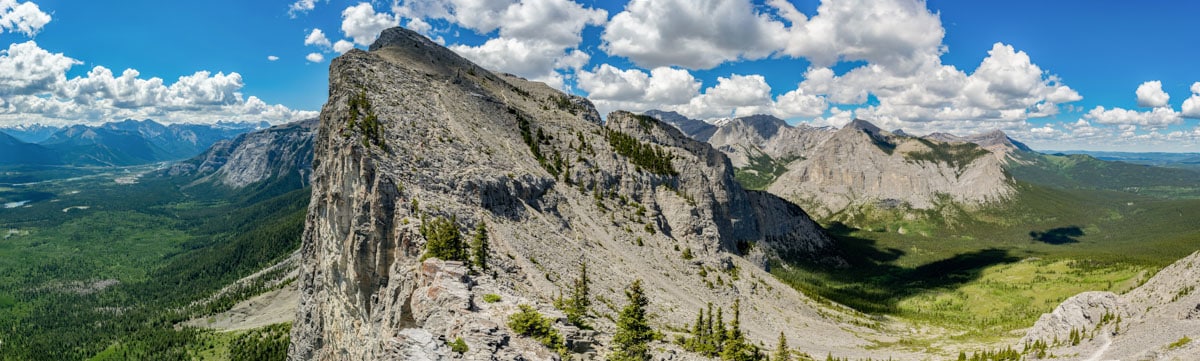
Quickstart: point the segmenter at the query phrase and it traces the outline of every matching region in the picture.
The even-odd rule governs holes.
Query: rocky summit
[[[580,359],[603,358],[610,350],[618,311],[625,305],[624,288],[642,279],[654,328],[669,333],[688,324],[708,304],[727,310],[740,301],[742,330],[754,344],[773,345],[781,330],[793,345],[815,352],[865,356],[866,335],[887,337],[856,312],[812,301],[765,272],[767,257],[782,253],[836,266],[844,262],[830,251],[834,243],[799,207],[769,193],[745,190],[734,180],[734,167],[724,154],[653,118],[617,111],[602,119],[586,99],[567,95],[541,84],[483,69],[413,31],[397,28],[385,30],[368,51],[352,50],[331,61],[329,99],[320,113],[313,163],[312,196],[301,248],[300,300],[288,357],[298,360],[444,359],[557,360],[562,349]],[[568,324],[552,300],[568,293],[583,264],[590,275],[593,305],[586,317],[590,330]],[[485,230],[490,244],[484,264],[432,257],[428,250],[447,233],[470,238]],[[565,338],[558,351],[512,330],[506,323],[524,305],[552,319],[552,328]],[[671,342],[656,342],[653,351],[668,360],[697,358]]]

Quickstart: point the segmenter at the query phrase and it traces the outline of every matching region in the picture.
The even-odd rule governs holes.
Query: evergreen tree
[[[718,348],[723,346],[727,335],[726,332],[725,324],[723,320],[723,309],[719,308],[718,307],[717,312],[715,329],[713,331],[714,336],[713,341]]]
[[[566,311],[568,321],[580,327],[585,327],[584,321],[591,304],[589,296],[590,291],[589,287],[590,281],[588,277],[586,260],[580,264],[579,277],[575,280],[571,298]]]
[[[742,334],[740,328],[740,299],[735,299],[734,306],[733,304],[734,318],[729,326],[731,326],[726,339],[737,340],[742,339]]]
[[[421,233],[426,239],[426,254],[421,258],[438,258],[443,260],[468,261],[468,251],[465,243],[458,228],[456,217],[448,219],[439,216],[433,220],[425,221],[423,216],[420,228]]]
[[[782,330],[779,335],[777,350],[776,351],[772,358],[773,361],[791,361],[791,353],[787,345],[787,340]]]
[[[488,266],[487,266],[489,247],[489,236],[485,221],[480,221],[476,228],[474,237],[472,242],[473,254],[472,262],[479,270],[487,270]]]
[[[708,345],[712,345],[713,343],[711,338],[714,333],[714,324],[713,311],[712,313],[713,306],[710,301],[707,305],[707,311],[706,330],[704,336],[703,343]]]
[[[692,328],[692,339],[688,340],[686,347],[691,350],[697,349],[704,340],[705,326],[704,310],[700,308],[695,322]]]
[[[734,315],[724,341],[721,356],[722,360],[729,361],[751,361],[760,359],[758,348],[746,342],[745,338],[740,329],[740,300],[735,300],[733,307]]]
[[[617,330],[613,338],[614,352],[607,357],[611,361],[643,361],[650,360],[649,343],[653,338],[653,332],[649,326],[646,311],[649,301],[644,293],[641,280],[635,280],[626,291],[627,304],[622,310],[617,321]]]

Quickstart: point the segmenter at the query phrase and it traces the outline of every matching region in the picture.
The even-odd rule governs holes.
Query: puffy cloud
[[[1047,124],[1040,127],[1036,127],[1029,129],[1028,134],[1032,137],[1038,139],[1057,139],[1063,136],[1065,134],[1063,132],[1057,129],[1051,124]]]
[[[317,63],[321,62],[324,60],[324,56],[322,54],[313,52],[315,53],[310,53],[306,55],[305,59],[310,62]]]
[[[687,70],[662,67],[651,70],[650,77],[646,89],[646,99],[653,102],[670,104],[674,104],[688,102],[699,91],[701,84]]]
[[[929,64],[936,64],[944,48],[941,43],[945,33],[939,17],[926,9],[924,1],[906,0],[823,0],[815,16],[809,18],[786,0],[769,0],[768,4],[777,9],[781,17],[790,22],[782,52],[791,56],[808,58],[816,67],[828,67],[842,60],[862,60],[900,74],[907,74]]]
[[[1152,129],[1160,129],[1170,125],[1178,124],[1182,122],[1182,115],[1178,112],[1172,109],[1165,107],[1155,108],[1149,111],[1142,112],[1120,108],[1107,109],[1102,106],[1097,106],[1084,115],[1085,119],[1101,124],[1114,125],[1127,125],[1140,126]]]
[[[781,95],[776,98],[775,107],[775,115],[785,119],[800,117],[817,117],[822,115],[829,106],[825,98],[820,96],[805,93],[802,89],[797,89]]]
[[[274,55],[269,55],[268,57],[267,55],[267,60],[273,62],[279,60],[279,57]]]
[[[848,109],[844,110],[837,107],[831,107],[829,110],[830,115],[826,117],[819,117],[812,119],[809,123],[814,126],[827,126],[840,128],[849,123],[855,118],[854,111]]]
[[[342,20],[341,30],[348,37],[352,39],[354,43],[361,45],[370,45],[378,36],[381,31],[388,28],[398,26],[399,22],[398,18],[384,12],[376,13],[371,3],[363,2],[345,9],[342,13]]]
[[[1187,118],[1200,119],[1200,82],[1194,82],[1190,88],[1192,95],[1182,103],[1182,116]]]
[[[420,18],[414,18],[409,20],[406,26],[408,28],[419,33],[426,34],[433,29],[431,25]]]
[[[318,28],[314,28],[305,38],[304,45],[309,46],[315,46],[327,48],[331,47],[331,43],[325,35],[322,30]]]
[[[590,71],[579,71],[578,76],[578,84],[581,89],[588,93],[589,97],[603,114],[619,109],[635,111],[643,111],[653,109],[665,109],[672,110],[688,102],[700,93],[701,83],[686,70],[663,67],[653,69],[648,73],[638,69],[621,70],[608,64],[603,64]]]
[[[623,70],[608,64],[603,64],[590,71],[579,71],[578,76],[578,85],[603,114],[619,109],[634,111],[643,111],[653,109],[672,110],[693,118],[710,119],[733,116],[744,116],[758,114],[769,114],[787,119],[799,117],[815,117],[823,115],[828,105],[824,97],[809,94],[800,88],[771,99],[771,88],[761,75],[734,75],[718,78],[718,83],[701,93],[702,84],[691,73],[684,69],[661,67],[655,68],[648,73],[639,69]]]
[[[452,45],[450,48],[461,55],[487,68],[504,72],[511,73],[548,83],[553,87],[558,88],[563,85],[563,79],[555,70],[556,60],[563,56],[563,49],[540,42],[531,42],[518,39],[501,37],[492,39],[479,46]]]
[[[295,18],[298,14],[307,13],[315,8],[315,0],[298,0],[290,5],[289,8],[288,13],[291,18]]]
[[[214,75],[207,71],[199,71],[189,76],[182,76],[168,88],[166,99],[169,105],[181,107],[188,107],[204,105],[228,105],[242,102],[240,90],[244,85],[241,75],[237,73],[226,74],[219,72]],[[133,75],[136,76],[136,70]]]
[[[692,99],[686,104],[678,107],[677,111],[690,117],[706,119],[735,116],[747,116],[757,114],[772,114],[772,101],[769,86],[762,75],[739,75],[735,74],[728,77],[718,77],[716,85],[705,89],[704,93]]]
[[[631,0],[624,10],[613,17],[601,36],[603,49],[610,54],[628,58],[640,66],[649,68],[675,65],[695,69],[707,69],[728,61],[743,59],[758,59],[768,56],[780,48],[784,39],[784,28],[783,24],[756,10],[749,0]]]
[[[51,53],[41,48],[33,41],[10,44],[7,50],[0,50],[0,94],[9,95],[26,95],[50,90],[52,86],[65,81],[65,72],[74,65],[81,64],[81,62],[66,56],[61,53]]]
[[[576,70],[581,69],[590,62],[590,55],[582,51],[576,49],[566,53],[568,54],[555,60],[556,61],[555,68],[558,69],[572,69]]]
[[[621,13],[614,16],[602,35],[604,50],[613,55],[623,56],[644,67],[675,65],[696,69],[707,69],[728,61],[763,58],[775,53],[809,59],[817,68],[828,67],[842,61],[866,61],[898,73],[909,73],[929,64],[936,64],[944,48],[941,43],[945,33],[938,16],[928,11],[923,1],[905,0],[824,0],[811,18],[799,11],[788,0],[770,0],[766,2],[778,17],[758,10],[750,0],[632,0]]]
[[[873,94],[880,104],[858,109],[858,115],[891,128],[900,128],[917,133],[954,130],[967,133],[995,128],[1017,130],[1026,128],[1025,119],[1051,116],[1059,112],[1059,104],[1077,101],[1083,98],[1075,91],[1062,83],[1054,76],[1049,76],[1029,58],[1028,54],[1001,43],[996,43],[973,73],[968,74],[951,65],[931,64],[909,74],[896,73],[883,66],[869,64],[855,68],[838,77],[829,68],[809,68],[799,88],[810,94],[826,96],[830,102],[841,104],[863,104]]]
[[[501,18],[509,7],[514,4],[515,0],[403,0],[394,2],[393,12],[400,16],[411,18],[429,18],[446,20],[457,24],[480,33],[489,33],[499,28],[502,23]]]
[[[126,69],[118,75],[106,67],[95,66],[83,76],[67,79],[66,74],[73,66],[81,63],[62,54],[52,54],[31,42],[13,44],[0,57],[0,84],[7,92],[0,103],[0,123],[18,123],[39,122],[45,124],[68,124],[82,122],[99,122],[129,118],[151,118],[164,122],[214,122],[218,120],[265,120],[275,123],[298,120],[315,116],[317,112],[292,110],[282,105],[269,105],[254,96],[244,100],[242,92],[244,82],[240,74],[202,71],[180,77],[170,85],[158,77],[144,78],[136,69]]]
[[[648,74],[638,69],[622,70],[607,64],[603,64],[591,72],[584,71],[579,74],[579,84],[582,89],[587,92],[591,98],[605,100],[631,101],[636,100],[647,100],[645,92],[649,78]]]
[[[1143,107],[1162,107],[1167,106],[1169,99],[1169,94],[1162,90],[1162,85],[1160,81],[1154,80],[1156,81],[1147,81],[1138,86],[1136,90],[1137,102],[1138,106]]]
[[[344,40],[340,40],[333,44],[333,50],[339,54],[344,53],[354,48],[356,46],[352,42]]]
[[[397,3],[392,9],[397,15],[409,18],[409,28],[419,31],[428,27],[428,23],[421,19],[443,19],[483,34],[499,30],[497,36],[478,46],[456,44],[448,47],[484,67],[525,77],[561,88],[566,81],[561,71],[583,68],[591,57],[576,48],[582,41],[581,32],[588,25],[603,25],[607,20],[607,12],[602,9],[587,8],[572,0],[411,0]]]
[[[30,37],[34,36],[47,24],[53,19],[50,15],[40,10],[39,6],[32,2],[18,2],[15,0],[0,0],[0,34],[6,31],[11,32],[18,32]]]

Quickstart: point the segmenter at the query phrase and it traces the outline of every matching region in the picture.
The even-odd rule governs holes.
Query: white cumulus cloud
[[[352,42],[344,40],[340,40],[333,44],[333,50],[339,54],[344,53],[354,48],[356,46]]]
[[[700,118],[711,118],[731,116],[743,116],[766,113],[771,103],[771,88],[766,82],[764,77],[760,75],[744,75],[734,74],[729,77],[718,77],[716,85],[705,89],[705,93],[693,99],[682,109],[681,113]],[[733,110],[732,115],[729,110]]]
[[[324,60],[324,56],[322,54],[313,52],[315,53],[310,53],[306,55],[305,59],[310,62],[317,63],[321,62]]]
[[[409,19],[408,28],[427,34],[433,29],[424,19],[442,19],[484,35],[498,30],[498,35],[479,45],[450,44],[449,48],[484,67],[544,82],[555,88],[565,87],[566,73],[584,67],[591,57],[578,49],[584,28],[591,25],[603,25],[607,20],[607,10],[588,8],[571,0],[416,0],[396,3],[392,10],[398,15]]]
[[[50,90],[54,85],[62,83],[66,80],[65,74],[68,69],[82,63],[61,53],[51,53],[41,48],[33,41],[10,44],[7,50],[0,50],[0,94],[11,95],[27,95]]]
[[[1162,107],[1167,106],[1169,99],[1169,94],[1163,91],[1161,81],[1156,80],[1154,81],[1147,81],[1138,86],[1135,92],[1137,97],[1137,104],[1141,107]]]
[[[601,37],[603,41],[602,48],[610,54],[628,58],[638,65],[649,68],[674,65],[695,69],[708,69],[729,61],[744,59],[750,60],[763,58],[780,49],[784,39],[784,27],[782,23],[756,10],[749,0],[631,0],[623,11],[615,15],[606,27]]]
[[[267,60],[273,62],[279,60],[279,57],[274,55],[269,55],[268,57],[267,55]]]
[[[305,38],[304,45],[309,46],[315,46],[327,48],[331,46],[331,43],[325,35],[322,30],[318,28],[314,28]]]
[[[1194,82],[1190,88],[1192,95],[1182,103],[1182,116],[1187,118],[1200,119],[1200,82]]]
[[[1097,106],[1084,115],[1084,119],[1100,124],[1115,125],[1124,125],[1139,126],[1154,129],[1159,129],[1182,122],[1182,115],[1178,112],[1172,109],[1164,107],[1155,108],[1149,111],[1142,112],[1120,108],[1107,109],[1102,106]]]
[[[1080,94],[1034,63],[1028,54],[1004,43],[995,43],[976,69],[969,73],[942,62],[941,56],[948,50],[942,43],[945,33],[939,15],[928,10],[923,0],[823,0],[814,14],[803,14],[787,0],[769,0],[757,7],[748,0],[633,0],[609,22],[602,35],[602,49],[614,56],[624,56],[642,68],[670,65],[703,70],[726,62],[775,56],[807,59],[811,63],[797,89],[772,97],[757,92],[767,85],[749,87],[752,74],[728,76],[684,104],[663,104],[660,108],[702,118],[760,112],[787,118],[808,118],[824,122],[832,104],[863,106],[872,97],[879,103],[838,111],[837,122],[853,114],[892,129],[901,128],[919,133],[952,130],[967,133],[998,128],[1013,130],[1031,129],[1027,119],[1054,116],[1060,112],[1060,106],[1083,99]],[[580,85],[596,103],[648,104],[644,99],[611,98],[602,92],[607,87]],[[832,68],[849,60],[864,63],[838,75]],[[739,89],[738,97],[722,89]],[[593,77],[598,79],[623,80],[619,78]],[[594,95],[588,89],[601,90]]]
[[[93,123],[130,118],[153,119],[166,123],[187,122],[201,122],[210,123],[223,120],[267,121],[277,123],[314,117],[317,112],[292,110],[282,105],[269,105],[254,96],[245,99],[242,89],[246,85],[240,73],[199,71],[178,78],[169,84],[159,77],[144,78],[137,69],[125,69],[119,75],[104,66],[95,66],[84,75],[68,79],[66,74],[74,66],[82,63],[63,54],[55,54],[40,48],[35,42],[30,42],[10,45],[8,50],[0,51],[0,89],[4,89],[4,101],[0,103],[0,124],[27,123],[60,124]]]
[[[799,88],[810,94],[827,96],[830,102],[841,104],[862,104],[873,94],[880,104],[860,108],[856,114],[890,129],[901,128],[911,132],[954,131],[968,133],[999,128],[1013,130],[1027,128],[1026,119],[1050,116],[1058,113],[1059,104],[1082,100],[1081,96],[1054,76],[1048,75],[1023,52],[1003,43],[996,43],[973,73],[969,74],[950,65],[928,64],[910,73],[897,73],[873,64],[863,65],[837,77],[830,68],[809,68]]]
[[[796,89],[781,95],[776,98],[774,114],[779,117],[785,119],[800,117],[806,117],[810,118],[822,116],[829,107],[828,103],[824,97],[806,93],[801,89]]]
[[[357,44],[362,45],[370,45],[378,36],[381,31],[388,28],[398,26],[399,22],[398,18],[385,12],[376,12],[371,3],[363,2],[345,9],[342,13],[342,22],[341,29],[343,33]]]
[[[15,0],[0,0],[0,34],[6,31],[11,32],[18,32],[30,37],[35,36],[46,25],[53,19],[50,15],[42,11],[36,3],[30,2],[18,2]]]
[[[888,71],[901,74],[910,73],[930,64],[936,64],[944,48],[941,43],[945,33],[938,15],[927,10],[924,1],[908,0],[824,0],[811,18],[799,11],[788,0],[769,0],[768,4],[778,10],[781,16],[790,23],[782,52],[791,56],[807,58],[817,67],[827,67],[845,60],[862,60],[878,66],[886,67]]]
[[[609,64],[602,64],[589,71],[584,70],[578,73],[579,86],[603,115],[618,109],[638,112],[654,109],[674,111],[693,118],[708,119],[759,114],[768,114],[787,119],[818,117],[826,112],[828,104],[824,97],[806,93],[803,89],[796,89],[774,98],[764,76],[755,74],[747,75],[734,74],[727,77],[719,77],[717,84],[701,91],[703,85],[688,70],[668,67],[656,67],[648,73],[639,69],[620,69]]]

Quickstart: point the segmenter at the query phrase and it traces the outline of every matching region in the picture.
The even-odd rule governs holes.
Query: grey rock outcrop
[[[316,133],[317,119],[302,121],[279,125],[241,135],[234,139],[219,141],[202,154],[190,160],[177,163],[167,170],[169,176],[190,176],[196,178],[197,183],[212,183],[235,189],[271,179],[287,179],[294,182],[300,187],[306,186],[312,173],[313,143]]]
[[[1048,345],[1044,359],[1077,360],[1200,360],[1200,346],[1194,342],[1182,342],[1185,338],[1192,339],[1200,329],[1200,320],[1196,316],[1200,307],[1200,293],[1194,292],[1200,284],[1200,251],[1165,267],[1142,285],[1122,295],[1105,292],[1086,292],[1067,299],[1051,313],[1042,315],[1034,326],[1028,330],[1022,342],[1027,345],[1040,341]],[[1081,334],[1078,345],[1071,342],[1070,336],[1073,331]]]
[[[772,342],[782,329],[796,345],[812,352],[864,355],[865,336],[879,332],[845,320],[864,317],[838,308],[826,308],[776,280],[757,264],[737,255],[739,244],[756,244],[755,252],[797,252],[822,260],[833,241],[797,207],[773,196],[744,191],[734,180],[730,160],[710,145],[692,140],[670,125],[626,112],[613,112],[603,124],[588,101],[564,95],[542,84],[486,71],[411,30],[386,29],[369,52],[354,49],[331,61],[329,100],[322,109],[316,138],[311,202],[301,248],[300,301],[288,356],[294,360],[449,359],[556,360],[557,354],[534,340],[513,333],[505,323],[521,304],[528,304],[557,321],[553,325],[588,357],[604,357],[615,327],[610,320],[623,304],[623,289],[636,278],[644,281],[656,327],[686,324],[708,301],[725,308],[741,298],[743,328],[754,341]],[[420,261],[426,241],[419,230],[422,222],[438,217],[454,220],[467,238],[474,227],[485,221],[491,238],[489,271],[471,274],[454,262]],[[581,261],[587,262],[595,298],[593,333],[574,331],[550,305],[553,297],[567,289]],[[447,343],[460,338],[469,346],[465,355],[449,351]],[[495,294],[500,301],[493,303],[479,301],[482,295]],[[655,349],[678,350],[664,343]]]
[[[834,133],[814,148],[810,157],[789,163],[787,170],[767,190],[797,203],[816,216],[825,217],[848,210],[858,212],[867,209],[931,209],[945,200],[967,205],[978,205],[1002,202],[1015,193],[1013,181],[1004,168],[1004,164],[999,158],[986,156],[987,152],[970,143],[949,144],[914,137],[898,136],[882,130],[867,122],[856,120]]]

